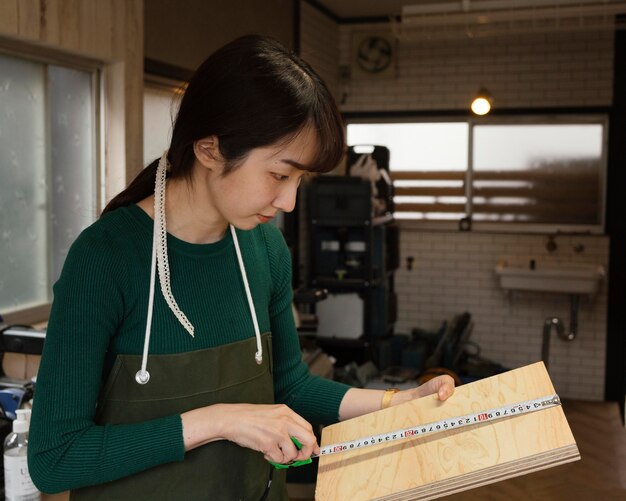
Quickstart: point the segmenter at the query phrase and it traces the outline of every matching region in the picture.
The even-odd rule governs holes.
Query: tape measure
[[[441,420],[429,423],[416,425],[411,427],[377,435],[368,436],[349,441],[324,446],[320,450],[320,454],[311,456],[316,457],[347,452],[386,443],[436,434],[442,432],[495,421],[502,419],[543,410],[561,405],[559,395],[551,395],[543,397],[456,417]]]

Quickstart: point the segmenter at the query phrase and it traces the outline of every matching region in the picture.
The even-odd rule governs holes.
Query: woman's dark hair
[[[332,95],[323,81],[309,65],[274,39],[254,35],[239,38],[224,46],[207,58],[194,73],[184,94],[173,128],[168,154],[171,169],[168,173],[169,178],[190,177],[195,156],[193,148],[194,142],[209,136],[217,136],[220,153],[225,161],[225,174],[237,167],[252,149],[271,145],[293,137],[306,126],[311,125],[317,133],[319,146],[314,164],[306,167],[312,172],[327,172],[338,164],[346,148],[342,120]],[[131,182],[128,187],[109,202],[102,213],[137,202],[153,194],[158,158]]]

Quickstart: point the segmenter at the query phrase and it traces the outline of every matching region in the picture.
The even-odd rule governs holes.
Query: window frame
[[[178,106],[188,85],[188,81],[180,80],[176,78],[164,76],[152,73],[144,72],[144,86],[142,94],[145,104],[145,99],[146,89],[155,90],[161,92],[166,92],[171,95],[172,99],[175,97],[179,100]],[[145,163],[149,160],[145,158],[145,137],[144,137],[143,148],[142,147],[144,168],[149,164]],[[178,109],[177,107],[176,113],[171,113],[171,120],[172,126],[175,120]],[[170,105],[170,112],[174,111],[171,102]],[[145,116],[145,109],[143,109],[144,114],[142,117],[143,120]],[[144,136],[145,136],[145,122],[144,124]]]
[[[94,127],[92,140],[94,147],[93,153],[94,183],[91,187],[94,198],[94,207],[97,213],[101,212],[105,198],[106,179],[105,146],[105,81],[105,65],[94,59],[61,53],[45,47],[34,46],[1,38],[0,43],[0,55],[16,58],[48,66],[52,65],[59,66],[69,69],[87,72],[91,75],[91,112]],[[50,245],[49,234],[47,238],[47,250],[48,272],[47,284],[50,300],[37,304],[0,313],[7,324],[41,324],[47,321],[51,309],[52,299],[52,287],[56,278],[52,276],[54,250]],[[49,137],[46,146],[46,163],[45,167],[46,175],[50,175],[50,146]],[[45,111],[47,121],[50,111],[47,101]],[[49,224],[45,229],[49,233]],[[51,210],[48,204],[47,213]],[[50,134],[48,128],[46,135]]]
[[[606,185],[608,162],[608,135],[609,119],[608,114],[599,112],[587,113],[546,113],[534,114],[530,112],[515,114],[501,114],[482,117],[470,116],[462,113],[430,116],[422,115],[395,117],[373,116],[346,117],[346,128],[352,124],[378,123],[382,124],[421,123],[453,123],[460,122],[468,124],[468,136],[467,167],[465,177],[466,214],[472,214],[474,161],[473,156],[473,138],[475,126],[492,125],[559,125],[582,124],[598,124],[602,126],[602,151],[600,160],[601,168],[599,183],[600,191],[600,222],[595,225],[586,225],[543,223],[526,223],[471,221],[471,231],[495,233],[532,233],[547,234],[562,233],[605,234],[606,212]],[[426,220],[397,218],[396,222],[401,228],[450,231],[459,229],[459,220]]]

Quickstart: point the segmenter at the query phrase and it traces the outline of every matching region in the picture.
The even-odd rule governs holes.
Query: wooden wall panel
[[[59,22],[59,43],[61,47],[71,50],[80,52],[80,31],[89,28],[84,26],[80,26],[80,16],[81,0],[59,0],[58,6],[59,6],[58,14]]]
[[[96,46],[102,59],[106,61],[111,60],[113,55],[113,36],[112,32],[113,18],[113,9],[110,1],[105,2],[99,1],[96,4],[96,18],[97,22],[95,23],[94,30],[96,41]],[[143,29],[140,30],[143,34]]]
[[[92,53],[102,55],[97,45],[96,31],[94,28],[98,22],[97,15],[97,0],[81,0],[78,12],[79,38],[79,46],[81,51],[87,53]]]
[[[178,0],[146,0],[145,5],[145,54],[147,58],[193,71],[215,50],[239,36],[254,33],[272,36],[288,47],[293,47],[294,17],[294,0],[239,0],[235,3],[231,0],[186,0],[182,3]]]
[[[0,0],[0,33],[5,33],[10,35],[18,33],[18,0]]]
[[[39,40],[40,36],[40,21],[39,17],[40,11],[40,0],[19,0],[18,5],[18,32],[21,37],[34,40]]]
[[[141,71],[134,71],[126,75],[125,84],[125,93],[127,97],[127,102],[125,107],[126,143],[125,157],[127,162],[126,177],[126,183],[130,182],[143,167],[143,87],[144,83],[143,64],[144,59],[143,14],[143,2],[130,2],[124,1],[126,12],[125,13],[126,39],[124,59],[129,64]],[[135,96],[141,98],[140,102],[133,101]]]
[[[41,4],[40,19],[40,40],[49,45],[59,45],[60,39],[60,11],[59,4],[62,0],[46,0]]]

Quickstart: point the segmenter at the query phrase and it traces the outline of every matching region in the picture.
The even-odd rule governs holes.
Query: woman
[[[29,469],[34,482],[44,493],[72,489],[72,499],[170,499],[182,495],[187,499],[286,499],[282,472],[273,473],[267,460],[282,463],[304,459],[320,450],[309,422],[329,423],[381,409],[384,391],[357,389],[311,376],[302,362],[292,316],[290,255],[279,231],[266,223],[280,211],[293,211],[298,185],[307,172],[326,172],[337,164],[345,147],[341,118],[326,86],[308,65],[273,40],[251,35],[234,41],[211,55],[194,74],[182,100],[167,153],[147,167],[126,189],[109,203],[99,221],[84,231],[73,245],[57,284],[38,381],[29,445]],[[436,392],[442,401],[454,391],[451,379],[443,376],[411,391],[384,394],[385,406]],[[291,436],[303,445],[297,450]]]

